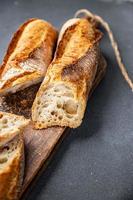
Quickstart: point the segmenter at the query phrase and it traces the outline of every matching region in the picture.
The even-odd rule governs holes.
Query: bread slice
[[[29,86],[37,83],[42,81],[45,75],[47,68],[51,61],[53,56],[54,48],[56,44],[57,36],[57,32],[53,26],[49,23],[43,20],[39,19],[30,19],[20,26],[20,27],[16,32],[13,37],[10,43],[6,54],[4,58],[3,63],[0,69],[0,96],[5,95],[9,93],[14,93],[19,90],[23,89]]]
[[[22,131],[23,131],[24,128],[28,125],[30,120],[26,119],[22,116],[17,116],[17,115],[4,112],[0,112],[0,146],[4,145],[5,144],[11,140]]]
[[[93,82],[97,71],[97,65],[98,67],[100,53],[99,48],[99,40],[101,39],[102,33],[94,27],[91,21],[89,21],[86,19],[71,19],[63,26],[59,35],[56,51],[54,58],[47,71],[46,75],[42,84],[38,92],[32,107],[32,119],[34,123],[35,128],[39,129],[46,128],[52,126],[67,126],[72,128],[76,128],[81,124],[84,114],[88,98],[88,94],[92,87]]]
[[[0,200],[16,200],[19,198],[19,194],[21,189],[23,179],[24,169],[24,149],[23,138],[22,134],[19,134],[12,140],[8,143],[2,147],[0,147]]]

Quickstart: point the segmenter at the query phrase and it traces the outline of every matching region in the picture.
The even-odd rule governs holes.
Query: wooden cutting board
[[[25,173],[21,197],[25,196],[25,193],[28,187],[38,173],[40,171],[43,165],[43,169],[46,168],[46,167],[51,156],[55,151],[56,147],[64,137],[69,130],[68,128],[62,127],[53,127],[41,130],[37,130],[33,129],[32,125],[29,125],[26,129],[24,133],[25,147],[25,158],[26,162],[25,169]],[[31,107],[37,91],[39,87],[39,83],[38,85],[33,86],[24,90],[0,99],[0,110],[11,112],[17,114],[24,115],[25,117],[29,118],[31,114]],[[92,92],[96,87],[104,76],[106,68],[106,61],[102,58],[98,68],[97,74],[91,91],[89,95],[90,96]]]

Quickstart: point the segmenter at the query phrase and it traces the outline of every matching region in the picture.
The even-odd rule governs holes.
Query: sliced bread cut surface
[[[52,126],[67,126],[72,128],[76,128],[81,124],[84,114],[88,98],[88,94],[92,87],[93,82],[96,74],[98,65],[100,52],[98,44],[100,39],[101,39],[102,33],[94,27],[94,25],[86,19],[72,19],[67,22],[62,28],[60,32],[55,55],[53,60],[49,67],[43,82],[38,92],[32,107],[32,119],[34,123],[35,128],[39,129],[46,128]]]
[[[19,116],[14,114],[3,112],[0,111],[0,146],[1,146],[5,144],[9,141],[11,140],[22,131],[23,131],[24,128],[29,124],[30,120],[27,119],[22,116]]]
[[[0,148],[0,200],[18,200],[22,184],[24,171],[24,149],[23,138],[22,134],[19,134],[8,143]]]

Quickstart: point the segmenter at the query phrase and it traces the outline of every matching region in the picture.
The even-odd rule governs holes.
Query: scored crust
[[[62,28],[60,33],[54,58],[47,71],[46,75],[42,84],[38,92],[32,107],[32,119],[34,123],[35,128],[40,129],[45,128],[56,125],[61,126],[67,126],[72,128],[76,128],[81,124],[84,114],[87,102],[88,94],[91,89],[97,70],[100,54],[98,42],[103,34],[93,26],[93,24],[86,19],[72,19],[67,22]]]
[[[10,43],[6,54],[3,61],[2,65],[0,69],[0,95],[4,95],[10,92],[13,93],[21,89],[23,89],[33,84],[40,82],[43,78],[46,72],[47,68],[50,63],[52,59],[53,53],[55,46],[57,38],[57,32],[55,28],[49,23],[43,20],[37,19],[30,19],[21,26],[20,27],[14,35]]]
[[[26,119],[22,116],[17,116],[17,115],[4,112],[1,112],[0,110],[0,146],[1,146],[5,144],[14,138],[16,135],[20,134],[21,130],[22,132],[24,128],[29,124],[30,120]]]
[[[0,199],[3,200],[17,200],[19,197],[22,184],[23,180],[24,170],[24,147],[23,138],[22,134],[19,134],[11,141],[4,146],[2,147],[0,147]]]

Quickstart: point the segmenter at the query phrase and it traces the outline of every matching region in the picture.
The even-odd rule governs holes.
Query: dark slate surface
[[[133,200],[133,112],[133,94],[123,79],[120,73],[112,50],[106,35],[106,33],[101,45],[108,62],[108,68],[106,76],[89,101],[84,121],[81,127],[75,130],[72,130],[69,136],[64,140],[49,166],[45,172],[41,176],[27,198],[29,200],[71,200],[75,199],[80,200]],[[63,1],[63,0],[56,1],[50,0],[45,1],[41,0],[32,0],[28,1],[24,0],[19,1],[5,0],[0,2],[0,59],[2,60],[6,47],[12,34],[21,22],[31,17],[38,17],[52,22],[56,27],[60,27],[67,19],[71,18],[76,10],[80,8],[87,8],[104,17],[110,24],[119,43],[123,58],[130,74],[133,78],[133,38],[133,4],[129,3],[124,3],[108,2],[81,0],[76,1],[72,0]]]

